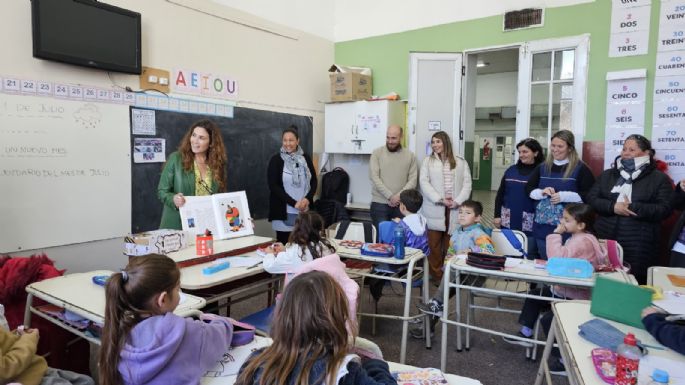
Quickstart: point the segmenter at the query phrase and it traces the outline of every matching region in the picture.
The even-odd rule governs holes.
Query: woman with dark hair
[[[528,237],[528,257],[533,260],[537,255],[537,246],[532,234],[535,209],[535,202],[526,194],[525,187],[532,173],[538,165],[544,161],[543,149],[539,142],[533,138],[528,138],[519,142],[516,146],[519,156],[517,163],[506,170],[503,176],[496,196],[493,223],[493,227],[498,228],[504,227],[509,229],[523,231]]]
[[[685,211],[683,211],[674,226],[670,236],[668,245],[671,249],[670,254],[670,267],[681,267],[685,268]],[[685,210],[685,178],[678,183],[676,185],[672,201],[672,205],[675,210]]]
[[[183,138],[177,150],[169,156],[162,172],[158,186],[158,198],[163,202],[163,210],[160,225],[161,229],[182,229],[179,208],[185,204],[185,196],[203,196],[225,191],[226,187],[226,175],[225,170],[227,159],[226,152],[219,127],[212,121],[206,119],[193,123]]]
[[[558,224],[562,216],[564,206],[568,203],[584,203],[587,192],[591,189],[594,182],[594,177],[591,171],[580,158],[575,148],[575,138],[573,132],[566,130],[560,130],[553,135],[551,140],[547,159],[534,170],[529,179],[526,186],[526,194],[536,202],[533,224],[533,234],[537,247],[537,252],[542,259],[547,259],[546,244],[546,236],[552,233]]]
[[[634,134],[626,137],[620,157],[616,158],[612,167],[602,173],[588,195],[588,201],[599,215],[595,225],[596,234],[600,238],[616,240],[623,248],[625,261],[631,265],[631,272],[641,285],[646,283],[646,275],[648,267],[652,266],[656,260],[660,223],[671,213],[671,200],[673,192],[669,177],[657,169],[654,160],[654,151],[649,140],[641,135]]]
[[[472,187],[472,181],[469,167],[465,159],[457,156],[453,153],[451,141],[447,133],[442,130],[432,135],[431,142],[432,154],[424,159],[421,166],[419,184],[424,200],[421,211],[427,221],[429,256],[430,274],[435,283],[439,283],[442,276],[444,260],[449,244],[450,235],[457,226],[457,209],[461,203],[470,198]]]
[[[304,153],[299,144],[299,135],[296,126],[291,125],[282,132],[282,146],[279,152],[272,157],[268,165],[267,174],[267,181],[270,192],[268,220],[272,222],[272,227],[276,232],[278,241],[284,244],[287,243],[298,213],[307,211],[316,191],[317,183],[316,173],[310,156]]]

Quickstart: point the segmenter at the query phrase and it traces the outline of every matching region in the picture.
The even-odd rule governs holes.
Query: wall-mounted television
[[[91,0],[32,0],[33,57],[52,60],[111,71],[140,74],[142,70],[141,57],[141,17],[139,13]]]

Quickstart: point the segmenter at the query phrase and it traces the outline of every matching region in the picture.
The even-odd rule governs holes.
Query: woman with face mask
[[[647,269],[656,263],[660,224],[671,212],[672,185],[669,177],[655,168],[654,151],[649,140],[641,135],[634,134],[627,137],[624,143],[621,156],[616,159],[612,167],[602,173],[588,195],[588,202],[599,215],[595,224],[597,238],[616,240],[624,249],[624,261],[630,264],[632,273],[640,284],[645,284]]]

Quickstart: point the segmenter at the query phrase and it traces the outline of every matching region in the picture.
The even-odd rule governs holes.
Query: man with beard
[[[387,128],[386,139],[386,145],[378,148],[371,154],[369,175],[372,183],[372,201],[370,209],[370,213],[373,225],[378,229],[379,222],[391,220],[402,215],[399,210],[400,193],[404,190],[417,188],[417,161],[415,155],[407,149],[402,148],[401,141],[403,129],[398,125],[392,125]]]

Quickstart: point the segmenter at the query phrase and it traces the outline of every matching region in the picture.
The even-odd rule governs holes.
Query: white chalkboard
[[[130,127],[128,105],[100,103],[23,95],[0,94],[0,216],[2,223],[0,234],[0,253],[55,246],[124,236],[130,229],[131,211]]]

